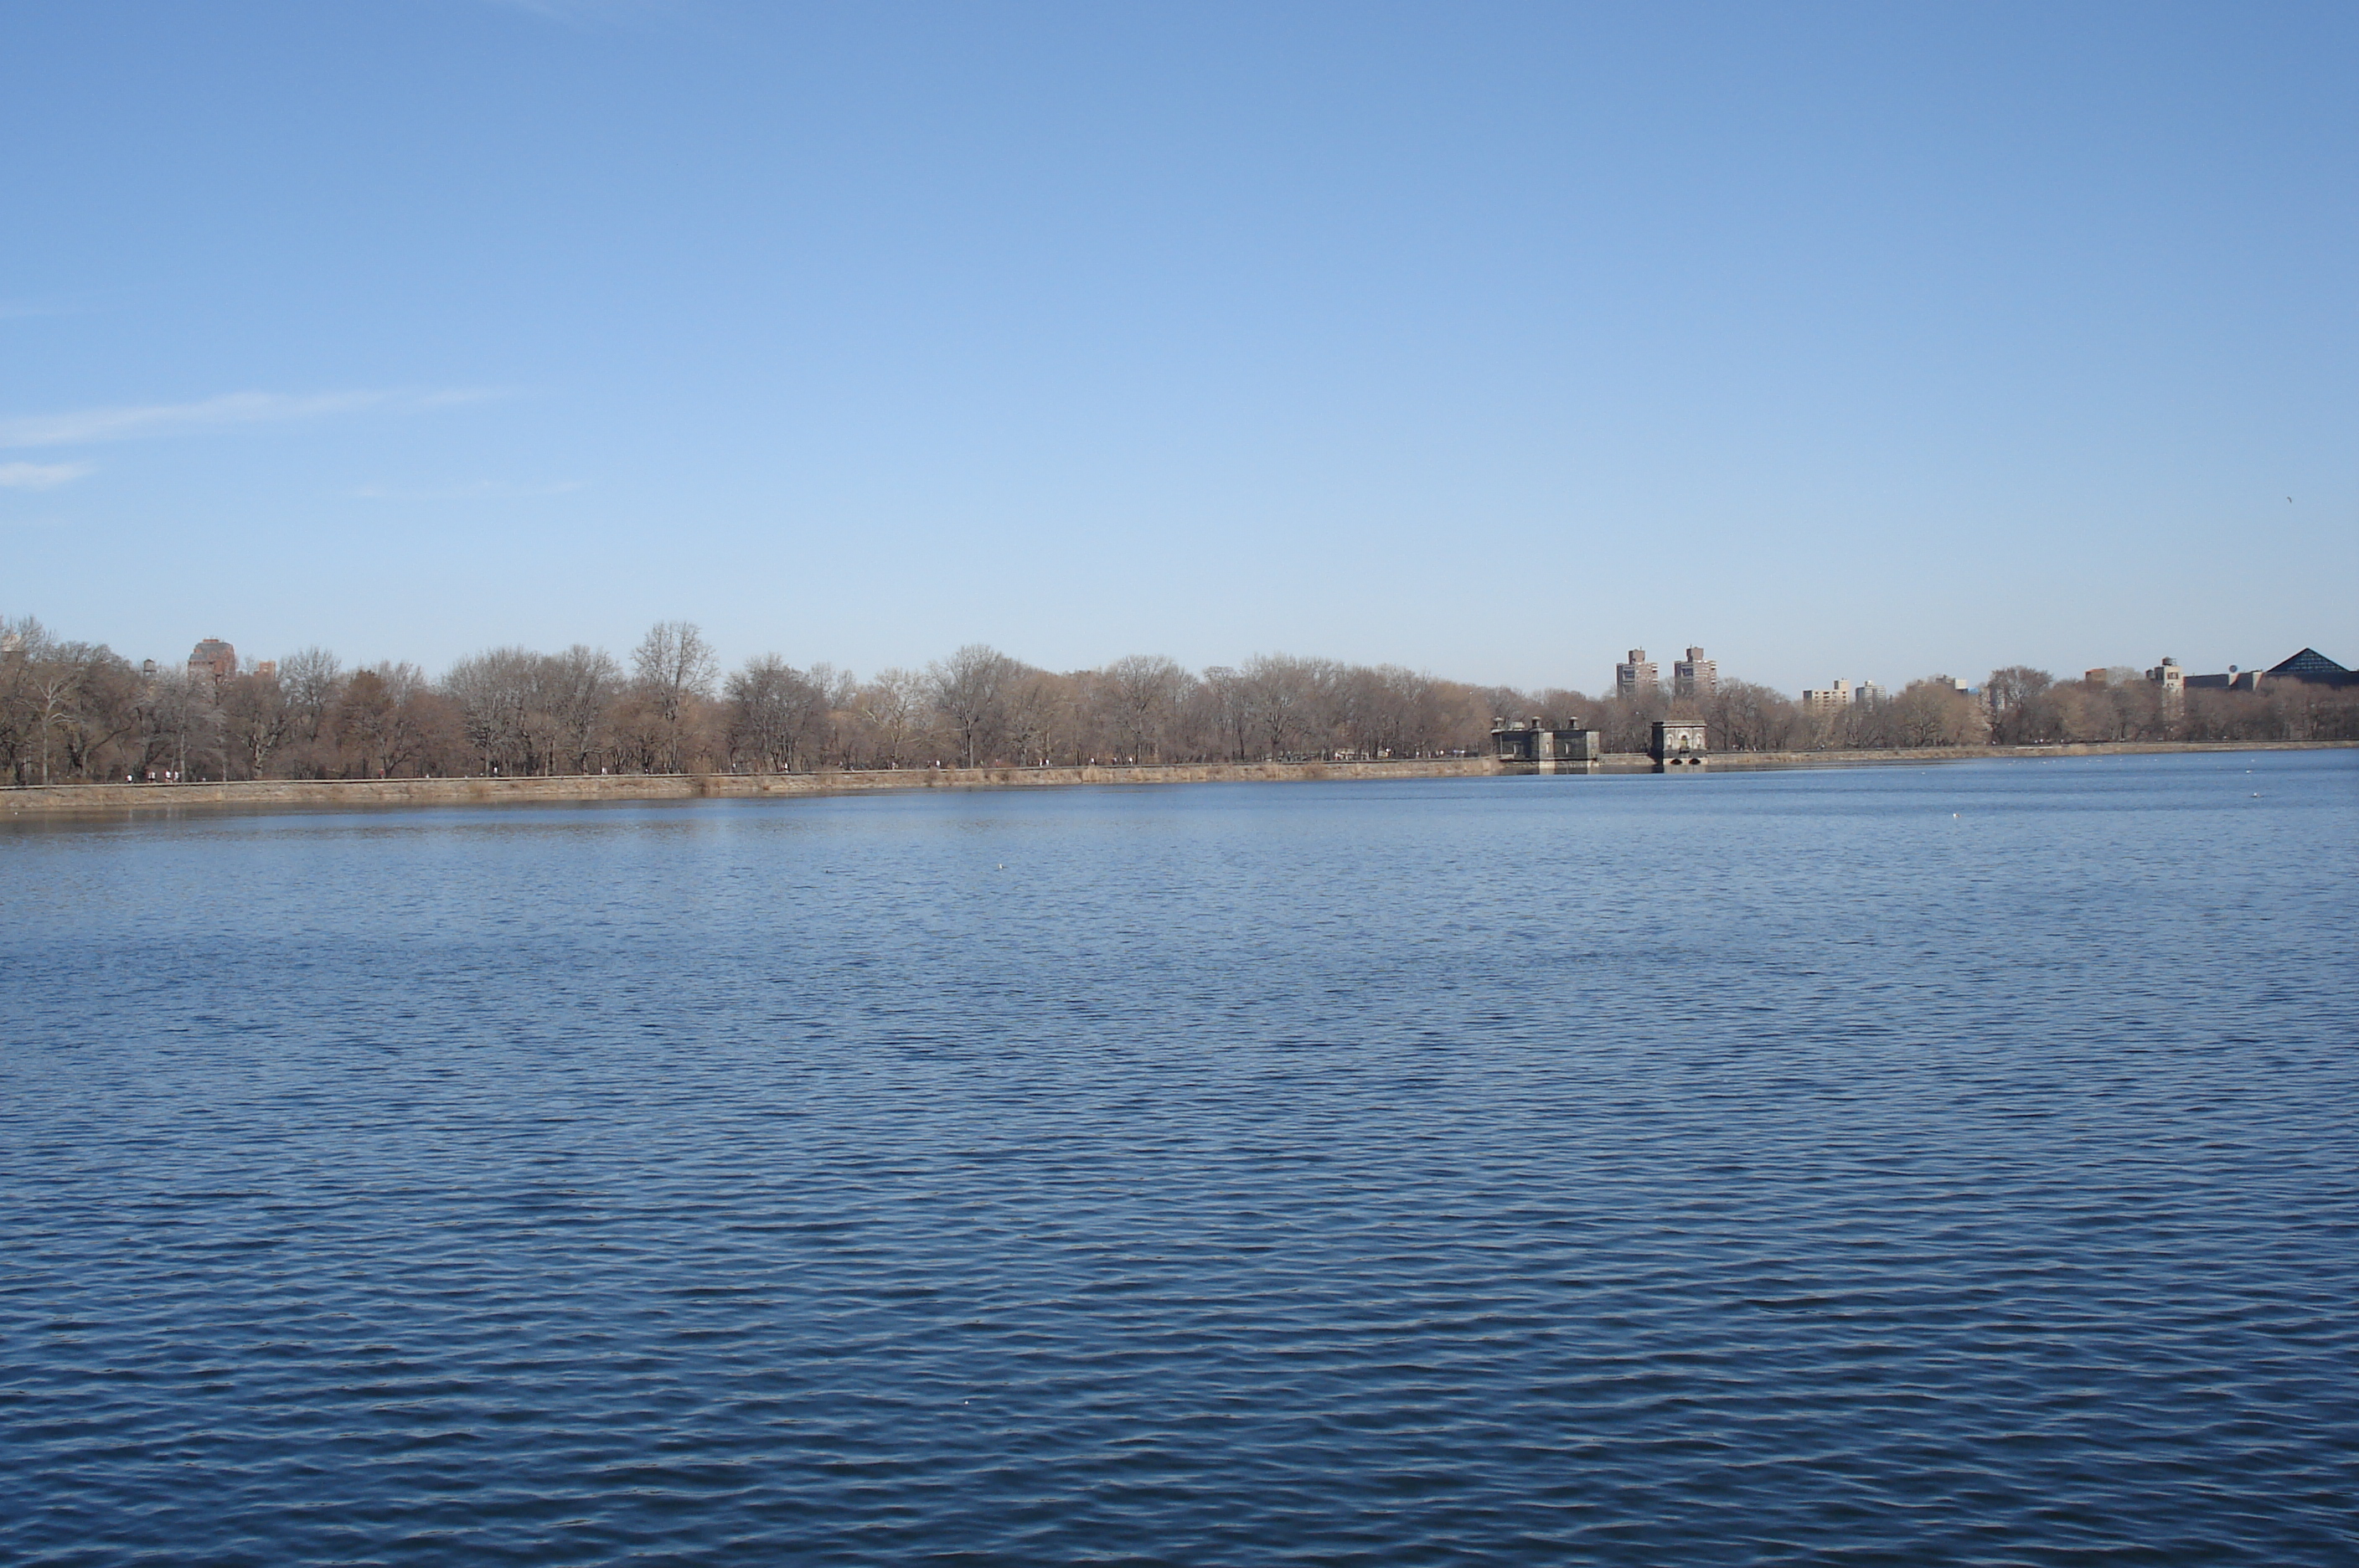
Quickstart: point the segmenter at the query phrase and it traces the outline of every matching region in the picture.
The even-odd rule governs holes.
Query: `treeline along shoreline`
[[[80,783],[0,788],[0,818],[109,815],[188,809],[327,810],[823,797],[926,789],[989,789],[1059,787],[1296,782],[1490,777],[1507,770],[1491,757],[1400,760],[960,768],[766,773],[634,774],[197,781],[160,785]],[[2359,741],[2234,743],[2161,742],[2026,746],[1968,746],[1730,754],[1717,765],[1733,772],[1957,762],[1983,758],[2324,749],[2359,746]],[[1645,754],[1608,755],[1600,773],[1639,775],[1653,770]]]
[[[2163,691],[2127,670],[2122,679],[2061,681],[2020,666],[1995,671],[1979,692],[1939,674],[1831,712],[1737,679],[1684,695],[1656,687],[1606,695],[1466,684],[1405,669],[1275,654],[1193,672],[1161,656],[1132,656],[1094,670],[1057,673],[975,644],[919,670],[886,670],[864,679],[824,664],[800,668],[765,655],[725,673],[696,626],[674,621],[655,626],[625,661],[579,644],[558,654],[499,648],[461,660],[437,678],[404,661],[349,668],[332,651],[313,647],[244,670],[225,644],[206,642],[187,666],[136,665],[105,647],[61,638],[30,618],[0,624],[0,780],[10,786],[128,787],[415,780],[829,779],[921,774],[937,782],[1057,770],[1262,769],[1429,764],[1428,774],[1485,770],[1495,721],[1504,717],[1598,730],[1607,753],[1639,754],[1657,718],[1701,719],[1712,752],[1732,763],[1911,752],[1965,757],[1993,746],[2241,745],[2359,741],[2359,690],[2275,681],[2261,690]],[[777,794],[787,788],[666,785],[647,789]]]

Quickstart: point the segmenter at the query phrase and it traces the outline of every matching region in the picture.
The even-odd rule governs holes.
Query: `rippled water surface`
[[[0,1560],[17,1563],[2359,1563],[2359,753],[1992,763],[1815,774],[1128,789],[685,805],[255,816],[0,830]]]

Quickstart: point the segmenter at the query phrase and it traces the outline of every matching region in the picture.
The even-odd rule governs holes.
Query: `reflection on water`
[[[1214,787],[582,809],[237,817],[2,833],[0,1147],[0,1558],[16,1562],[906,1562],[2350,1563],[2359,1552],[2359,1136],[2354,1136],[2359,755],[2313,752],[1737,777]]]

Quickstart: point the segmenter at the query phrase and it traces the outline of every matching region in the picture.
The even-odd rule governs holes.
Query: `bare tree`
[[[142,756],[147,766],[181,782],[189,779],[190,757],[201,757],[209,747],[213,715],[210,674],[192,678],[183,666],[164,666],[144,686],[141,699],[142,719],[147,740]]]
[[[519,647],[489,649],[459,661],[444,675],[443,690],[459,706],[465,740],[479,758],[481,773],[487,776],[501,770],[513,774],[534,771],[530,727],[541,657]]]
[[[264,778],[270,761],[292,732],[296,721],[282,681],[277,675],[248,672],[234,677],[223,684],[221,702],[225,735],[249,778]]]
[[[1795,704],[1782,694],[1766,687],[1742,681],[1723,679],[1701,704],[1711,745],[1728,751],[1762,751],[1789,748],[1799,744],[1801,717]]]
[[[1992,670],[1984,686],[1984,701],[1991,716],[1992,737],[2002,744],[2019,744],[2049,738],[2038,732],[2047,727],[2041,721],[2053,717],[2053,705],[2038,703],[2038,699],[2054,685],[2053,677],[2047,671],[2018,665]]]
[[[658,623],[646,636],[633,656],[635,692],[644,707],[653,755],[649,760],[663,772],[679,772],[690,747],[690,730],[702,704],[710,701],[719,668],[717,659],[695,625],[683,621]]]
[[[1059,742],[1074,733],[1077,704],[1074,700],[1074,684],[1069,678],[1029,668],[1021,670],[1007,686],[1005,710],[1006,740],[1015,760],[1021,766],[1048,765],[1060,748]]]
[[[1397,666],[1352,667],[1340,672],[1332,686],[1340,736],[1345,750],[1370,758],[1422,754],[1440,727],[1440,691],[1432,678]]]
[[[334,718],[335,734],[347,751],[347,772],[364,778],[389,778],[418,769],[422,762],[443,745],[456,743],[461,735],[461,709],[456,701],[439,694],[416,664],[389,661],[375,668],[359,670],[344,683]]]
[[[571,772],[585,773],[599,746],[607,716],[621,683],[621,670],[608,653],[577,643],[544,662],[544,702],[554,723],[553,733],[561,750],[560,757]]]
[[[887,668],[858,691],[850,706],[861,726],[871,765],[896,769],[910,757],[910,749],[921,730],[927,696],[926,679],[910,670]]]
[[[1325,661],[1276,654],[1255,656],[1240,670],[1242,693],[1254,737],[1266,758],[1279,758],[1326,749],[1329,738],[1329,696],[1336,668]]]
[[[279,659],[279,679],[288,703],[291,718],[289,749],[296,752],[295,767],[306,775],[318,776],[327,771],[333,738],[329,726],[344,680],[341,661],[333,652],[313,645]]]
[[[1113,661],[1101,672],[1103,691],[1121,748],[1133,760],[1161,760],[1164,744],[1193,682],[1187,670],[1174,660],[1163,656],[1134,655]]]
[[[1915,747],[1945,746],[1975,744],[1988,737],[1987,718],[1980,704],[1945,675],[1912,681],[1885,705],[1890,737],[1900,746]]]
[[[977,766],[979,759],[990,756],[1005,734],[1010,689],[1024,667],[1016,660],[985,645],[974,644],[962,648],[948,659],[929,666],[930,698],[946,721],[966,767]]]
[[[1201,682],[1203,713],[1200,720],[1217,736],[1217,748],[1232,760],[1245,760],[1251,755],[1255,712],[1250,683],[1245,672],[1232,667],[1215,666],[1204,670]]]
[[[126,659],[103,646],[69,645],[73,650],[78,672],[71,709],[61,722],[60,737],[67,771],[72,776],[94,778],[125,772],[125,750],[140,728],[140,677]]]
[[[728,713],[726,743],[733,761],[751,764],[760,771],[795,771],[799,754],[824,726],[830,695],[818,683],[774,653],[755,658],[727,681]]]
[[[80,671],[71,660],[52,656],[32,662],[25,680],[27,702],[38,744],[39,783],[51,783],[51,754],[58,732],[72,709],[72,699]]]
[[[388,776],[448,770],[448,760],[464,756],[458,706],[437,690],[422,670],[414,663],[397,661],[380,665],[377,670],[396,702],[394,724],[388,735],[385,766]]]
[[[382,777],[390,746],[397,700],[386,681],[375,671],[365,668],[356,670],[344,684],[334,718],[336,738],[356,761],[359,778]]]
[[[674,713],[690,698],[709,698],[719,670],[716,657],[694,623],[679,621],[659,623],[650,629],[633,654],[634,679],[667,705],[667,713]]]
[[[32,672],[43,630],[36,618],[0,619],[0,775],[11,782],[23,783],[32,739],[30,689]]]
[[[853,756],[860,738],[861,724],[855,711],[860,686],[853,672],[826,661],[817,661],[805,670],[805,675],[818,694],[811,725],[804,741],[809,767],[825,768],[832,757],[836,767],[853,767]]]
[[[0,623],[0,757],[5,758],[7,778],[22,784],[46,770],[45,757],[50,721],[46,715],[50,704],[49,691],[53,642],[39,621],[30,615]]]

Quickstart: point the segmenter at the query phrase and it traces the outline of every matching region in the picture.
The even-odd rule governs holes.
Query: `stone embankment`
[[[199,808],[353,808],[809,797],[917,789],[974,789],[1485,777],[1503,771],[1489,757],[1395,761],[838,770],[804,774],[711,774],[317,780],[267,780],[156,785],[84,783],[0,788],[0,819],[60,815],[105,815]],[[1959,761],[1999,757],[2054,757],[2191,752],[2240,752],[2348,747],[2353,742],[2132,743],[1715,754],[1711,768],[1729,771]],[[1652,766],[1645,756],[1614,754],[1602,759],[1601,774],[1646,773]]]
[[[2359,745],[2359,741],[2264,742],[2221,743],[2168,742],[2067,743],[2043,745],[1832,750],[1799,752],[1713,753],[1711,767],[1725,771],[1847,767],[1886,764],[1958,761],[1999,758],[2043,758],[2199,753],[2223,753],[2348,748]]]
[[[1489,775],[1495,766],[1486,757],[1343,763],[1203,764],[824,771],[806,774],[703,774],[203,782],[165,785],[86,783],[0,788],[0,818],[65,813],[99,814],[195,808],[395,807],[800,797],[918,789],[988,789],[1221,782],[1454,778]]]

